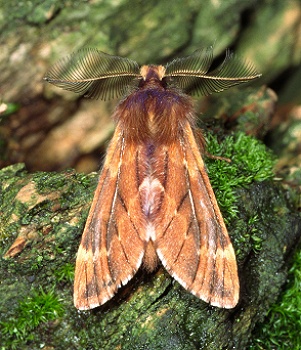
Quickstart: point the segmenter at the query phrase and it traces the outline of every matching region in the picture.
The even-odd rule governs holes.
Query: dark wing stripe
[[[168,152],[165,152],[164,165],[164,176],[162,184],[165,189],[166,187],[166,185],[168,177],[168,171],[169,161],[169,157]]]
[[[186,241],[186,238],[183,241],[178,253],[175,259],[174,260],[173,264],[174,262],[174,264],[177,263],[178,260],[181,254]],[[186,231],[185,236],[186,237],[187,237],[189,233],[190,227],[191,229],[192,221],[190,221],[189,225]]]

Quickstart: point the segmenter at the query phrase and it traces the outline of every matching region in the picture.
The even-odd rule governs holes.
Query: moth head
[[[157,66],[153,65],[143,65],[140,70],[140,73],[144,81],[149,80],[153,80],[151,79],[158,80],[162,80],[165,74],[165,67],[161,65]]]

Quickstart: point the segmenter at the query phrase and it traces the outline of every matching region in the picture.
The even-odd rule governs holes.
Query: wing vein
[[[176,216],[176,214],[174,214],[169,222],[166,227],[162,234],[162,237],[164,237],[169,228],[173,221]],[[179,205],[176,210],[175,213],[179,213],[178,212],[183,204],[186,198],[187,198],[188,192],[187,192],[182,198],[179,204]]]
[[[186,239],[188,235],[188,233],[192,224],[192,221],[190,221],[186,231],[185,234],[185,238],[182,243],[178,253],[176,257],[173,262],[174,263],[176,263],[178,259],[181,254],[183,248],[185,244]]]

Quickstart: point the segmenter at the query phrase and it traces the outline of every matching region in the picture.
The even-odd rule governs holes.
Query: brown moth
[[[136,62],[126,58],[108,55],[95,49],[82,49],[54,65],[46,75],[45,80],[62,88],[83,94],[87,97],[103,99],[126,95],[118,105],[113,116],[116,123],[116,130],[110,143],[83,234],[76,261],[74,289],[74,305],[81,310],[91,309],[103,304],[113,297],[119,287],[126,284],[143,264],[148,271],[154,271],[159,259],[164,267],[184,288],[211,305],[223,308],[235,308],[239,298],[239,281],[235,253],[208,177],[202,156],[204,140],[198,143],[195,134],[195,115],[192,101],[188,94],[195,93],[208,94],[221,91],[234,85],[249,81],[260,76],[253,67],[228,52],[222,64],[212,72],[208,72],[213,60],[213,47],[195,51],[192,55],[174,60],[164,67],[151,65],[139,67]]]

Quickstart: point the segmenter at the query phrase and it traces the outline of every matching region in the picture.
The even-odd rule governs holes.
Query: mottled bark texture
[[[296,190],[300,185],[300,73],[300,19],[301,13],[299,1],[214,1],[140,1],[136,0],[102,1],[15,1],[0,1],[0,163],[0,253],[7,256],[0,259],[0,339],[4,348],[38,349],[43,346],[49,349],[231,349],[246,349],[252,340],[252,330],[259,321],[263,321],[272,303],[276,301],[285,283],[294,251],[298,244],[301,228]],[[81,235],[98,177],[96,173],[83,175],[99,168],[109,138],[114,127],[110,116],[116,101],[106,102],[84,99],[46,84],[42,79],[49,66],[64,56],[83,46],[94,47],[105,52],[131,58],[142,64],[163,64],[175,57],[187,55],[196,49],[215,43],[216,56],[222,55],[227,46],[254,63],[263,76],[251,90],[235,90],[202,100],[201,108],[196,101],[198,115],[202,118],[201,128],[216,133],[220,141],[233,132],[243,131],[267,142],[280,158],[274,178],[262,182],[253,180],[245,186],[233,186],[237,216],[230,215],[226,205],[222,208],[237,256],[241,287],[240,302],[234,310],[226,310],[210,307],[183,289],[161,268],[153,275],[142,271],[107,304],[92,311],[78,312],[72,304],[74,262]],[[262,84],[270,84],[278,94],[280,104],[275,111],[276,95]],[[229,193],[219,194],[226,203]],[[33,308],[25,312],[24,305]],[[252,155],[252,148],[245,152]],[[77,170],[63,171],[71,167]]]

